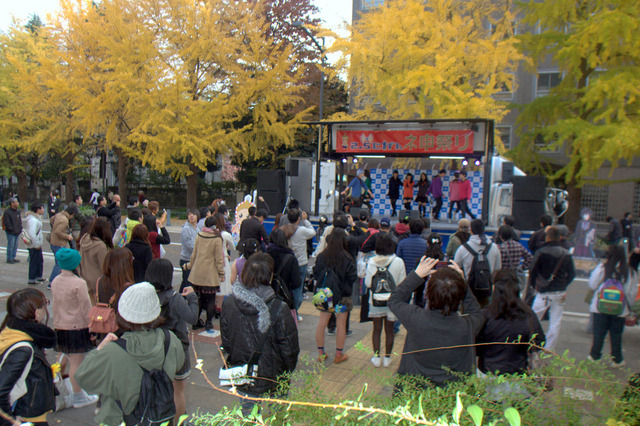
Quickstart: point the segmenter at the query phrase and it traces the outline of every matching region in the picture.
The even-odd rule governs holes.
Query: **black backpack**
[[[123,413],[123,418],[126,426],[136,426],[159,425],[173,419],[176,413],[176,409],[174,401],[174,392],[172,382],[168,375],[163,368],[159,369],[150,370],[140,367],[143,372],[138,401],[133,411],[129,414],[125,414],[120,401],[116,403]],[[165,339],[164,342],[164,352],[165,362],[170,344],[170,334],[168,330],[163,330]],[[126,339],[119,339],[115,341],[126,352]]]
[[[391,263],[384,267],[377,267],[377,271],[372,278],[371,282],[372,300],[372,305],[379,307],[387,306],[387,303],[392,291],[395,290],[396,286],[395,280],[388,268],[390,267]]]
[[[487,255],[492,245],[491,241],[479,254],[468,245],[468,242],[463,245],[468,252],[473,255],[473,259],[470,271],[468,277],[468,284],[476,298],[485,298],[490,296],[492,292],[492,279],[490,267]]]

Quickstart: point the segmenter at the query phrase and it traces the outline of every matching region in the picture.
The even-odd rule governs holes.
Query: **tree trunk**
[[[189,164],[189,167],[191,174],[187,176],[187,189],[186,206],[189,210],[189,208],[197,208],[197,194],[198,190],[197,186],[199,169],[193,164]]]
[[[577,224],[580,219],[581,195],[581,188],[576,187],[575,183],[571,183],[567,185],[568,197],[568,209],[565,214],[566,216],[565,223],[569,228],[570,230],[574,230]]]
[[[64,155],[64,159],[67,169],[65,173],[65,183],[66,187],[65,194],[65,200],[67,204],[73,201],[73,196],[75,183],[74,178],[73,172],[74,152],[69,152]]]
[[[18,180],[18,184],[17,189],[18,197],[21,203],[27,202],[27,197],[28,177],[25,169],[21,168],[20,170],[15,173]]]
[[[118,193],[123,201],[126,202],[128,196],[127,193],[128,190],[127,185],[127,175],[129,166],[127,158],[122,150],[118,148],[116,148],[113,150],[117,157],[118,167],[117,173],[119,186],[118,187]]]

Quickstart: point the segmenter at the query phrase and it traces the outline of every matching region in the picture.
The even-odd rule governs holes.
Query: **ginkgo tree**
[[[499,120],[508,113],[508,104],[495,99],[492,95],[505,90],[513,90],[515,72],[522,57],[517,49],[512,27],[514,16],[510,13],[510,0],[431,0],[427,2],[420,0],[391,0],[365,13],[354,23],[350,37],[336,41],[332,49],[343,52],[345,62],[349,67],[353,111],[352,116],[365,119],[458,118],[480,117]]]
[[[613,168],[640,156],[640,13],[640,2],[624,0],[530,0],[523,5],[524,22],[533,27],[538,27],[539,31],[519,36],[522,42],[522,51],[533,58],[535,66],[551,61],[557,65],[562,74],[562,81],[545,96],[540,97],[524,107],[519,119],[521,142],[513,153],[518,164],[527,170],[542,172],[569,185],[571,211],[568,220],[576,220],[579,211],[580,199],[580,186],[586,182],[593,182],[598,170],[607,164]],[[563,153],[543,156],[538,150]],[[555,161],[564,157],[564,163]]]

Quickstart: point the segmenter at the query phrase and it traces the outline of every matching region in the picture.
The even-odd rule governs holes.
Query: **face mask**
[[[590,219],[589,215],[583,215],[583,220],[588,221]]]

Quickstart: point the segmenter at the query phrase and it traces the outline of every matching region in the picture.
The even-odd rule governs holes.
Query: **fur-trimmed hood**
[[[276,296],[271,287],[263,285],[261,285],[254,289],[249,289],[238,283],[233,286],[233,295],[235,296],[239,310],[246,315],[257,315],[257,322],[258,328],[261,333],[265,333],[269,329],[270,321],[270,315],[267,303]]]

